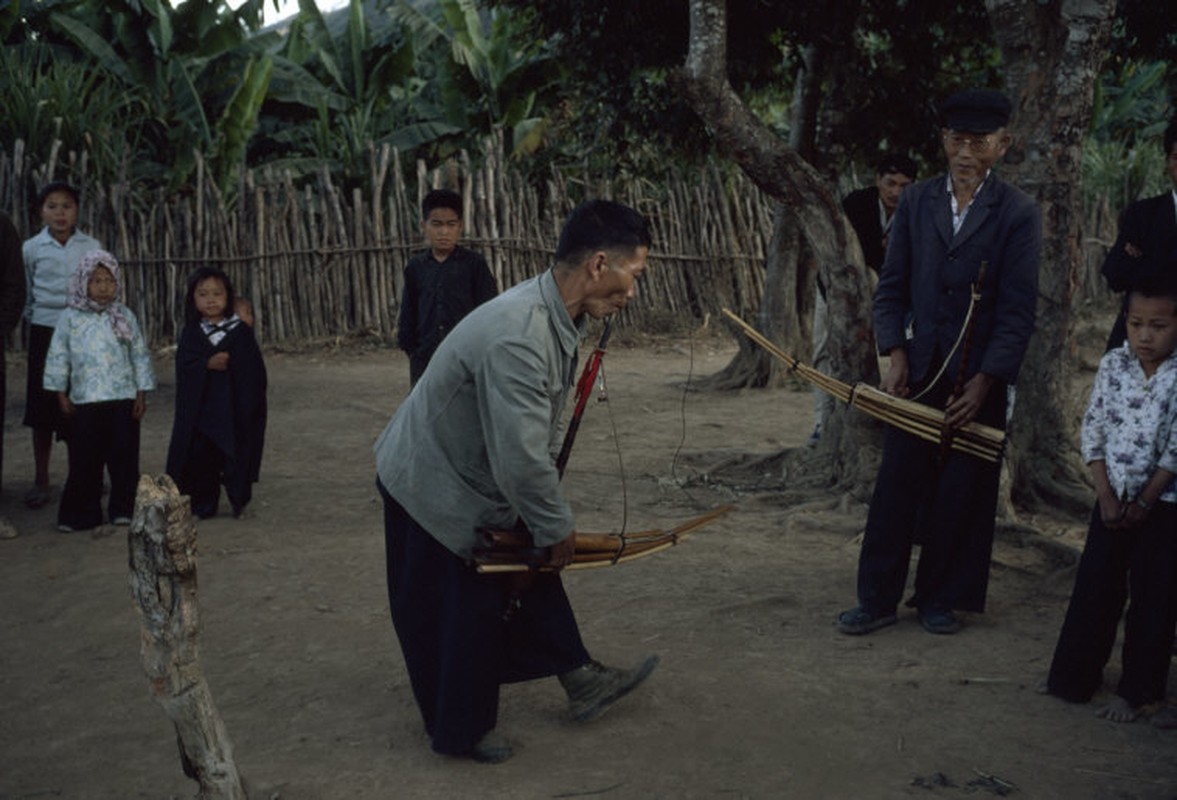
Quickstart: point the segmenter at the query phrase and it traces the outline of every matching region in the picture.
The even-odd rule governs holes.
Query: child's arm
[[[70,400],[67,392],[59,391],[56,394],[60,410],[63,416],[68,419],[72,418],[75,410],[75,406]]]
[[[146,408],[145,392],[140,390],[136,392],[136,396],[133,404],[132,413],[132,420],[140,420],[144,417]]]
[[[1107,527],[1114,530],[1124,527],[1125,507],[1114,493],[1107,475],[1106,462],[1101,459],[1089,462],[1102,520]]]
[[[1154,472],[1145,486],[1135,498],[1127,503],[1125,509],[1125,523],[1129,526],[1138,525],[1146,519],[1155,503],[1159,500],[1161,495],[1177,474],[1164,468],[1158,468]]]
[[[239,296],[234,298],[234,307],[233,311],[244,324],[252,328],[254,324],[253,306],[250,301]]]

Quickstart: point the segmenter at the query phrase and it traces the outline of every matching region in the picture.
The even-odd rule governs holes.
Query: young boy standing
[[[1117,627],[1127,599],[1121,677],[1114,697],[1097,714],[1116,723],[1136,720],[1143,705],[1164,701],[1177,616],[1177,383],[1177,285],[1141,284],[1128,293],[1126,343],[1103,356],[1083,421],[1081,440],[1083,457],[1091,469],[1097,497],[1066,617],[1059,637],[1046,686],[1048,692],[1073,702],[1087,702],[1101,687],[1103,670],[1115,642]]]
[[[462,230],[462,200],[458,194],[447,189],[431,190],[422,201],[422,229],[429,249],[412,257],[405,269],[405,277],[398,324],[398,346],[409,355],[411,384],[416,384],[440,342],[466,314],[498,293],[495,280],[482,256],[458,244]]]

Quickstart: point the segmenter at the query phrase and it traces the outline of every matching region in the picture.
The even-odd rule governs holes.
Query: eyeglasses
[[[995,140],[990,136],[967,136],[954,132],[946,132],[943,137],[947,147],[955,152],[966,148],[977,154],[985,153],[995,146]]]

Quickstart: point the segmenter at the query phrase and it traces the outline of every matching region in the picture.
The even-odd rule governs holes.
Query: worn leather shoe
[[[470,757],[477,762],[493,764],[501,763],[512,757],[513,749],[504,736],[492,729],[482,737],[474,746],[470,753]]]
[[[962,628],[959,620],[951,610],[934,607],[919,610],[919,620],[926,631],[935,634],[947,635],[954,634]]]
[[[843,612],[838,616],[837,627],[840,632],[850,635],[863,635],[896,623],[897,617],[895,613],[873,613],[860,606]]]
[[[601,716],[611,705],[634,689],[650,675],[659,662],[659,657],[655,655],[648,657],[634,669],[624,670],[605,666],[593,660],[578,668],[559,675],[559,679],[568,696],[572,718],[577,722],[586,722]]]

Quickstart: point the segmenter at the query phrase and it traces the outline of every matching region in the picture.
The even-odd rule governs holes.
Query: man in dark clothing
[[[428,192],[422,203],[422,227],[429,249],[413,257],[406,267],[398,326],[398,344],[410,357],[410,378],[413,385],[419,380],[437,347],[448,333],[471,310],[497,294],[495,280],[482,256],[458,244],[462,231],[462,200],[458,194],[449,190],[440,189]]]
[[[10,218],[0,213],[0,471],[2,471],[3,453],[4,401],[6,389],[6,368],[3,341],[21,317],[26,298],[26,282],[22,254],[22,241]],[[0,518],[0,538],[14,538],[18,532],[6,519]]]
[[[853,191],[843,199],[842,206],[856,233],[864,254],[866,266],[878,274],[883,264],[887,239],[893,217],[903,190],[917,178],[917,168],[915,162],[904,154],[891,153],[884,156],[877,165],[875,185]]]
[[[1173,184],[1173,188],[1159,195],[1134,202],[1128,206],[1122,217],[1116,242],[1108,252],[1101,271],[1111,290],[1124,293],[1136,281],[1164,276],[1160,274],[1177,262],[1177,117],[1164,132],[1163,145],[1166,156],[1166,170]],[[1122,307],[1108,340],[1107,349],[1111,350],[1121,345],[1126,337],[1124,308]]]
[[[873,306],[879,352],[890,356],[890,366],[880,386],[885,392],[946,411],[946,425],[955,429],[972,421],[1005,428],[1008,386],[1014,384],[1034,326],[1041,233],[1040,210],[1029,196],[998,178],[991,170],[1012,142],[1005,129],[1012,105],[1004,95],[987,89],[954,93],[943,106],[942,143],[949,171],[905,189],[894,219]],[[931,633],[951,634],[961,627],[954,610],[984,611],[1000,466],[963,453],[949,452],[896,428],[888,427],[860,556],[857,583],[859,605],[839,615],[838,627],[845,634],[864,634],[896,622],[896,609],[904,591],[913,543],[922,543],[913,594],[907,605],[917,608],[921,625]],[[968,319],[970,344],[958,346]],[[909,319],[913,337],[905,335]]]

